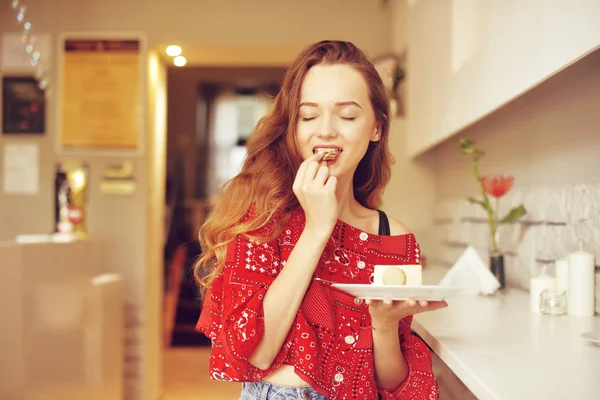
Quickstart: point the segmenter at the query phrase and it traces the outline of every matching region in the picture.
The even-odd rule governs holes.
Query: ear
[[[372,142],[378,142],[381,138],[381,125],[378,121],[375,128],[370,140]]]

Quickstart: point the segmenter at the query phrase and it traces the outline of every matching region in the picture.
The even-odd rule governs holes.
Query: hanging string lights
[[[23,45],[24,51],[27,54],[28,60],[31,65],[35,70],[34,75],[38,82],[40,89],[45,90],[49,87],[49,79],[46,74],[43,64],[43,56],[38,49],[36,45],[36,39],[35,35],[31,33],[32,29],[32,23],[29,19],[27,7],[22,0],[11,0],[12,9],[16,12],[16,20],[18,25],[22,27],[22,30],[20,36],[20,40]]]

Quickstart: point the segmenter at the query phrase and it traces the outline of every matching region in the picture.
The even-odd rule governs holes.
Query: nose
[[[337,131],[333,125],[331,116],[323,116],[321,119],[321,123],[319,127],[318,126],[319,129],[317,133],[317,137],[322,138],[333,138],[337,135]]]

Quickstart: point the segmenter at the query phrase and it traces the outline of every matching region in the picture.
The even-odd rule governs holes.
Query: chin
[[[330,176],[333,176],[337,178],[344,175],[346,171],[344,170],[342,166],[333,164],[335,165],[333,165],[329,167],[329,172]]]

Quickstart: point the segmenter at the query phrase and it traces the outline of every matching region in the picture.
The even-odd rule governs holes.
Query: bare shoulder
[[[398,220],[390,216],[388,216],[388,218],[390,226],[390,233],[392,236],[409,234],[413,232],[405,225],[405,224]]]

